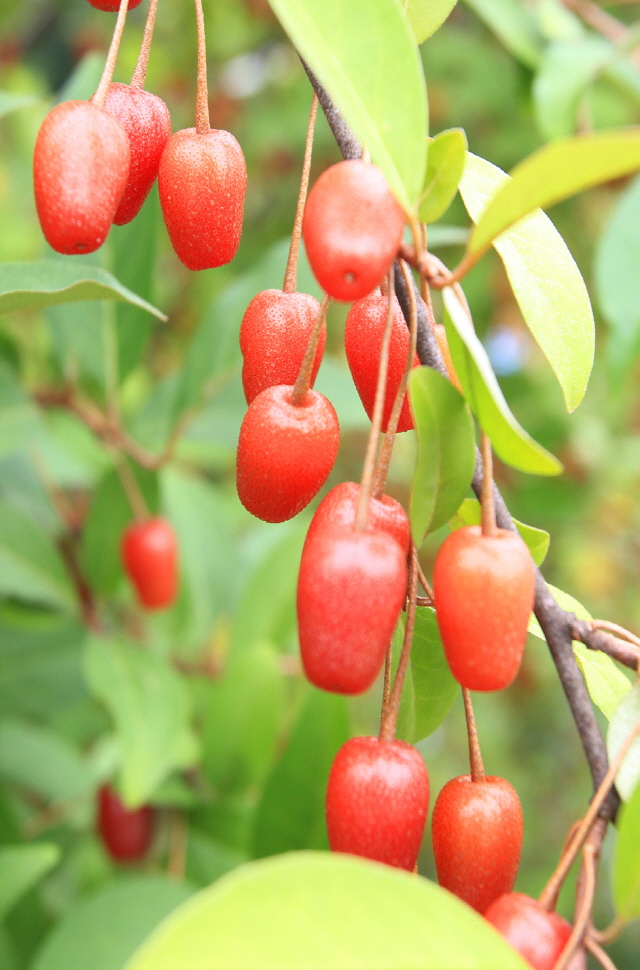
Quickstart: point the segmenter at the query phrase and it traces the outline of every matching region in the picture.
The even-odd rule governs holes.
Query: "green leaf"
[[[36,843],[31,845],[9,846],[0,848],[0,921],[20,898],[40,881],[42,877],[56,865],[60,856],[60,850],[56,845],[48,843]]]
[[[538,29],[534,14],[517,0],[464,0],[467,4],[498,38],[508,51],[531,69],[536,69],[542,55],[543,39]]]
[[[548,45],[545,51],[533,85],[534,103],[537,123],[544,137],[548,140],[572,134],[575,130],[577,111],[587,88],[615,55],[611,44],[599,37],[589,34],[570,40],[559,40]]]
[[[50,537],[14,506],[4,500],[0,500],[0,593],[71,612],[76,610],[76,599],[70,579],[58,550]]]
[[[259,857],[304,848],[323,848],[327,846],[325,815],[325,791],[330,767],[339,748],[350,736],[346,698],[322,692],[309,687],[306,692],[305,701],[292,729],[288,744],[281,759],[268,777],[256,812],[253,836],[253,855]]]
[[[630,689],[631,685],[628,679],[620,670],[609,656],[599,651],[589,650],[584,644],[573,640],[573,651],[584,678],[590,697],[595,704],[610,721],[623,699]],[[584,620],[593,619],[583,605],[568,594],[549,584],[549,589],[560,607],[568,612],[573,612],[577,618]],[[530,633],[543,640],[544,635],[536,619],[532,614],[528,628]]]
[[[228,970],[326,970],[333,967],[360,970],[526,970],[524,961],[483,918],[450,893],[426,879],[363,859],[335,854],[300,853],[244,866],[197,895],[164,923],[126,966],[125,970],[212,970],[221,966]]]
[[[163,313],[121,284],[114,276],[97,266],[73,263],[62,260],[48,259],[0,264],[0,314],[23,309],[35,309],[56,304],[79,301],[113,299],[130,303],[163,320],[168,319]]]
[[[530,526],[517,520],[513,519],[515,525],[530,551],[533,559],[537,566],[541,566],[547,554],[550,542],[550,534],[544,530]],[[449,523],[453,531],[464,526],[481,524],[481,503],[476,499],[467,498],[463,502]]]
[[[48,801],[54,802],[72,800],[89,794],[94,789],[94,783],[87,765],[77,751],[66,741],[52,731],[16,720],[6,720],[0,723],[0,776],[12,783],[26,787]]]
[[[376,163],[381,168],[400,203],[409,214],[415,209],[422,188],[426,161],[424,143],[427,133],[427,111],[426,88],[419,55],[408,24],[396,0],[289,0],[271,0],[271,5],[296,48],[318,77]]]
[[[41,436],[42,430],[38,413],[35,407],[24,393],[9,366],[0,360],[0,457],[29,446],[35,440]]]
[[[412,370],[409,381],[409,393],[418,439],[418,460],[412,488],[410,513],[413,541],[419,547],[427,533],[434,531],[446,522],[459,506],[470,486],[475,466],[475,428],[468,406],[449,380],[430,368],[420,367]]]
[[[610,721],[607,737],[607,749],[610,762],[612,762],[625,741],[640,719],[640,681],[636,682],[625,694],[618,706]],[[621,798],[625,801],[629,801],[640,782],[640,735],[633,742],[616,776],[615,783]]]
[[[35,95],[15,93],[6,91],[0,91],[0,118],[22,108],[31,106],[39,100]]]
[[[628,803],[621,807],[617,824],[618,836],[616,845],[613,878],[613,890],[615,905],[618,916],[624,920],[629,920],[640,917],[640,785],[637,785]]]
[[[441,132],[428,142],[427,169],[418,212],[420,221],[427,223],[435,222],[447,211],[456,193],[465,168],[467,157],[467,139],[463,129],[457,128]]]
[[[398,735],[411,743],[416,743],[431,734],[443,723],[457,696],[459,685],[451,673],[445,656],[434,609],[418,606],[410,658],[411,678],[403,693],[403,704],[399,720]],[[404,621],[401,617],[393,642],[394,660],[397,662],[404,632]]]
[[[205,723],[203,743],[203,768],[210,783],[217,790],[227,792],[242,790],[261,783],[273,760],[284,713],[285,698],[283,678],[279,670],[277,653],[269,643],[263,641],[247,648],[234,656],[225,675],[213,684],[207,698],[209,712]]]
[[[594,346],[594,321],[588,294],[582,277],[565,243],[547,216],[539,210],[492,241],[504,264],[511,286],[526,323],[548,360],[560,383],[568,410],[575,410],[584,395],[593,364]],[[469,154],[464,176],[460,184],[460,192],[471,218],[479,224],[491,199],[501,192],[500,186],[511,184],[504,172],[484,159]]]
[[[401,0],[405,13],[413,31],[416,42],[420,44],[434,33],[445,21],[458,0]]]
[[[31,970],[67,970],[85,968],[93,970],[120,970],[136,949],[163,919],[192,894],[191,887],[161,876],[122,877],[106,886],[68,911],[46,939],[31,966]]]
[[[197,756],[196,743],[190,725],[190,702],[184,681],[168,665],[166,661],[144,648],[122,641],[93,638],[88,645],[85,658],[86,673],[93,692],[105,705],[114,721],[120,747],[121,767],[119,787],[127,807],[134,808],[150,800],[156,789],[174,769],[187,767],[193,764]]]
[[[490,438],[494,451],[506,464],[528,473],[547,475],[559,474],[563,468],[558,460],[532,438],[519,424],[509,408],[491,366],[487,353],[475,332],[472,324],[451,288],[445,287],[443,291],[445,310],[445,326],[453,363],[466,399],[484,431]]]

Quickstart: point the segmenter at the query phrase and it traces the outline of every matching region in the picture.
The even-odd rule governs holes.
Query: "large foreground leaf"
[[[417,43],[420,44],[437,30],[449,15],[458,0],[401,0],[405,12],[414,34]]]
[[[618,840],[616,846],[613,886],[615,903],[618,914],[624,919],[640,918],[640,785],[638,785],[627,805],[622,806],[618,823]]]

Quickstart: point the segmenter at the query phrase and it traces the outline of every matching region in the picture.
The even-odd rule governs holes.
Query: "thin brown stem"
[[[111,42],[102,75],[97,89],[92,99],[92,103],[101,108],[104,108],[109,88],[111,83],[117,60],[120,45],[125,25],[129,0],[121,0],[121,1]]]
[[[606,630],[615,634],[622,639],[630,643],[640,647],[640,638],[625,628],[615,623],[600,619],[595,619],[590,621],[590,625],[593,630]]]
[[[158,0],[150,0],[150,4],[146,21],[138,59],[131,82],[131,87],[141,89],[143,89],[145,84],[149,58],[154,30],[158,3]]]
[[[299,250],[302,232],[302,226],[308,188],[312,154],[314,130],[318,103],[317,94],[313,93],[306,138],[304,158],[299,194],[284,280],[283,293],[294,293],[297,288],[297,274]]]
[[[149,518],[149,511],[143,494],[137,480],[124,456],[120,455],[115,455],[115,466],[136,521],[141,522]]]
[[[205,28],[202,4],[202,0],[195,0],[195,7],[197,30],[197,79],[196,102],[196,130],[198,134],[208,134],[211,130],[209,112],[207,74],[207,62]]]
[[[464,687],[462,689],[467,729],[469,750],[470,770],[471,778],[473,782],[483,782],[485,779],[485,773],[472,703],[470,690]]]
[[[495,536],[497,532],[493,488],[493,470],[492,451],[490,439],[482,429],[481,433],[481,451],[483,463],[483,480],[481,501],[482,515],[482,535],[490,537]]]
[[[585,940],[585,947],[598,961],[604,970],[617,970],[616,966],[608,955],[596,941],[589,934]]]
[[[582,867],[578,881],[577,898],[577,905],[572,932],[562,952],[555,965],[553,970],[566,970],[577,948],[581,945],[590,925],[596,885],[597,868],[600,855],[600,850],[607,828],[606,820],[598,819],[595,824],[584,846]]]
[[[606,928],[600,931],[592,928],[590,935],[594,940],[603,945],[608,945],[616,940],[627,925],[627,920],[617,915]]]
[[[322,302],[311,333],[300,369],[290,397],[290,403],[295,406],[302,406],[309,391],[311,383],[311,378],[319,340],[328,306],[330,302],[330,297],[325,295]]]
[[[425,591],[428,597],[432,604],[436,603],[432,587],[430,585],[418,561],[418,576],[420,583]]]
[[[408,603],[404,636],[401,653],[385,715],[381,724],[379,738],[381,742],[390,742],[395,738],[398,718],[406,675],[410,658],[410,654],[415,624],[418,574],[417,567],[417,549],[412,542],[409,566],[408,591]]]
[[[380,724],[379,730],[381,733],[390,699],[391,685],[391,675],[393,655],[393,644],[390,643],[385,657],[385,661],[383,683]]]
[[[179,881],[183,881],[185,876],[188,835],[188,828],[186,814],[178,810],[173,810],[170,815],[169,828],[169,842],[167,872],[168,876]]]

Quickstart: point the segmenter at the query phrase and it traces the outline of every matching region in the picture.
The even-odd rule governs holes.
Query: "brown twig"
[[[314,91],[312,101],[307,131],[302,173],[294,223],[285,273],[283,288],[284,293],[294,293],[297,288],[297,274],[299,250],[302,232],[302,226],[308,188],[311,163],[314,131],[318,102],[317,96]]]
[[[588,934],[585,940],[585,947],[599,962],[604,970],[617,970],[616,966],[608,955],[594,939]]]

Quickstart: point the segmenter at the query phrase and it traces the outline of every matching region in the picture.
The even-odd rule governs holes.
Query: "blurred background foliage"
[[[127,303],[79,303],[4,315],[0,328],[0,842],[51,844],[60,851],[38,863],[0,928],[0,969],[117,968],[138,941],[187,894],[244,861],[293,848],[324,847],[324,781],[335,749],[351,734],[376,732],[380,691],[350,701],[316,692],[302,681],[296,657],[295,581],[309,511],[279,527],[256,522],[234,495],[235,442],[244,411],[237,333],[244,309],[256,291],[281,285],[297,193],[310,99],[308,80],[265,0],[205,0],[212,125],[231,129],[243,146],[248,166],[246,217],[241,249],[231,266],[192,275],[174,258],[154,192],[133,224],[113,229],[105,247],[85,261],[102,266],[169,316],[166,323]],[[475,319],[511,407],[527,430],[562,459],[566,472],[559,479],[537,479],[497,466],[497,480],[515,516],[552,534],[544,575],[599,615],[638,630],[637,574],[640,563],[640,398],[638,394],[640,181],[624,180],[590,192],[550,212],[587,279],[598,323],[597,359],[586,401],[569,418],[551,371],[523,325],[500,262],[490,253],[464,283]],[[421,49],[429,91],[431,132],[463,126],[471,149],[507,170],[552,135],[640,121],[640,76],[633,53],[634,4],[602,9],[584,0],[467,0]],[[49,258],[35,215],[30,172],[34,140],[41,121],[55,101],[92,95],[114,21],[82,0],[0,0],[0,260]],[[587,805],[590,783],[574,729],[544,645],[532,638],[518,681],[500,696],[477,696],[477,715],[487,771],[508,777],[523,800],[527,835],[518,889],[537,895],[557,860],[566,831]],[[66,382],[103,407],[115,385],[125,427],[148,453],[159,454],[178,421],[182,432],[173,459],[157,471],[134,467],[148,502],[171,520],[179,537],[182,571],[180,598],[166,614],[141,616],[119,566],[119,535],[132,516],[113,464],[117,456],[69,410],[47,406],[46,390]],[[170,107],[174,130],[194,123],[195,27],[190,3],[161,0],[147,83]],[[132,873],[113,866],[93,832],[96,785],[115,777],[132,804],[150,800],[160,809],[157,835],[150,857]],[[348,375],[342,345],[343,306],[330,310],[328,350],[317,384],[338,410],[343,434],[339,458],[327,487],[360,476],[368,423]],[[449,777],[467,771],[466,736],[459,697],[443,725],[421,743],[435,794]],[[449,266],[458,261],[467,220],[459,198],[429,234],[431,246]],[[411,434],[398,439],[388,490],[407,504],[415,453]],[[79,610],[69,559],[78,563],[94,594],[101,635],[88,638]],[[115,80],[129,81],[147,12],[144,4],[130,14]],[[340,157],[324,120],[318,119],[311,178]],[[621,970],[637,967],[639,937],[632,927],[611,951]],[[428,575],[443,531],[430,538],[420,554]],[[612,912],[605,878],[599,901],[599,919],[607,922]],[[433,877],[431,849],[426,836],[419,869]],[[303,260],[298,288],[318,294]],[[570,886],[561,903],[570,910]]]

